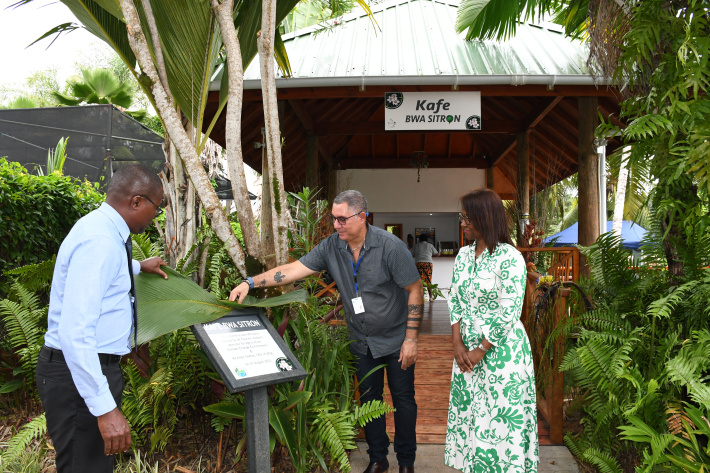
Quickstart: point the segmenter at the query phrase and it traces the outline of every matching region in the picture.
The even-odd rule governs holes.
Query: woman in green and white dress
[[[493,190],[477,189],[462,197],[461,225],[466,239],[475,243],[460,250],[454,265],[449,305],[453,336],[454,357],[445,451],[445,464],[464,472],[494,472],[499,473],[536,472],[538,463],[538,438],[534,371],[530,344],[520,319],[525,289],[526,269],[523,257],[510,241],[505,211],[500,197]]]

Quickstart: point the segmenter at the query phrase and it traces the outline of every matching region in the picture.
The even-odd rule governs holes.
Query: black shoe
[[[400,466],[399,469],[399,473],[414,473],[414,467],[412,466]]]
[[[363,473],[386,473],[389,468],[389,464],[387,458],[380,462],[370,462],[367,468]]]

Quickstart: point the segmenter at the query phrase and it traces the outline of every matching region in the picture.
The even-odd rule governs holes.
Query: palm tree
[[[68,86],[71,94],[66,94],[56,91],[51,94],[59,105],[74,106],[81,104],[112,104],[122,108],[124,112],[139,120],[146,116],[146,110],[132,111],[125,110],[133,105],[134,97],[128,82],[121,82],[111,69],[81,69],[82,78],[77,80],[69,80]]]

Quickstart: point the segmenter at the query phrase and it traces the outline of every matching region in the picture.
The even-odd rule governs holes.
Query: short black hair
[[[425,234],[421,234],[420,236],[419,234],[418,240],[419,242],[423,242],[428,241],[428,236]]]
[[[114,174],[109,183],[106,191],[107,195],[114,195],[122,197],[129,197],[153,193],[158,191],[162,191],[162,183],[158,176],[150,169],[144,165],[140,164],[128,164],[118,169]]]

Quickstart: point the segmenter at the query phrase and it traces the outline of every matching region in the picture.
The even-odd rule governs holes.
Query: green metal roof
[[[310,87],[314,86],[377,85],[505,84],[510,85],[538,84],[555,85],[595,85],[586,65],[589,50],[583,43],[566,38],[559,26],[553,24],[537,25],[520,23],[515,37],[505,41],[468,41],[454,31],[458,0],[392,0],[372,7],[376,25],[360,8],[343,18],[341,24],[327,30],[317,26],[306,28],[283,36],[293,74],[292,78],[277,77],[277,87]],[[244,73],[245,89],[260,88],[259,62],[256,58]],[[213,87],[219,89],[218,81]]]

